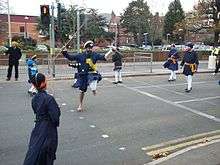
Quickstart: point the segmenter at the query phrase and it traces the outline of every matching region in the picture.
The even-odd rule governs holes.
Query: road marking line
[[[108,138],[109,136],[105,134],[101,136],[104,138]]]
[[[213,96],[215,97],[211,97],[201,98],[196,99],[181,101],[176,101],[175,103],[179,104],[184,103],[192,102],[201,101],[209,100],[218,99],[220,98],[220,96]]]
[[[206,146],[213,144],[218,143],[220,142],[220,139],[216,139],[218,140],[214,140],[206,143],[201,143],[194,146],[191,146],[187,148],[181,150],[169,155],[166,157],[161,158],[157,160],[144,164],[145,165],[156,165],[160,163],[164,162],[175,157],[179,155],[184,154],[184,153],[189,151],[195,149]]]
[[[148,85],[149,86],[140,85],[142,86],[133,87],[138,89],[139,88],[144,88],[159,87],[169,87],[178,86],[187,85],[187,83],[180,83],[176,84],[178,83],[173,84],[175,83],[171,84],[164,84],[152,85],[143,81],[131,80],[139,83],[144,83]],[[216,81],[205,81],[203,82],[192,82],[192,84],[206,84],[211,82],[215,83],[214,82],[216,83]]]
[[[183,105],[178,104],[168,100],[164,99],[160,97],[147,92],[144,92],[140,90],[132,88],[133,87],[129,87],[123,84],[120,85],[126,88],[146,96],[153,98],[157,100],[159,100],[168,104],[175,106],[179,108],[184,109],[188,111],[201,116],[217,122],[220,122],[220,119],[214,116],[210,115],[207,114],[191,108],[187,107]]]
[[[176,150],[181,149],[194,145],[207,142],[218,139],[220,139],[220,135],[215,135],[217,136],[210,137],[206,138],[208,137],[205,137],[191,141],[186,142],[178,144],[164,148],[147,152],[147,155],[152,156],[157,154],[166,152],[170,153]]]
[[[141,150],[150,151],[158,149],[163,148],[164,148],[168,146],[179,144],[181,143],[190,141],[198,139],[205,137],[212,137],[210,136],[220,135],[220,130],[214,130],[216,131],[212,131],[198,134],[186,137],[180,138],[173,140],[167,141],[169,142],[165,142],[158,144],[154,145],[141,148],[143,149]]]

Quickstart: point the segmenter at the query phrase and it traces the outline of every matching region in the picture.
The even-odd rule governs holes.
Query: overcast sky
[[[88,8],[93,8],[98,9],[100,13],[111,13],[112,9],[117,15],[121,15],[119,14],[124,12],[122,11],[127,8],[129,4],[132,0],[60,0],[60,2],[65,4],[66,7],[71,4],[83,6],[85,6]],[[40,14],[40,5],[45,4],[51,5],[53,3],[51,2],[56,2],[56,0],[9,0],[10,4],[11,11],[13,14],[28,15],[39,16]],[[167,11],[169,3],[173,1],[174,0],[147,0],[147,2],[150,7],[151,12],[156,13],[154,12],[158,12],[161,14],[159,15],[164,15]],[[188,11],[192,10],[194,4],[195,4],[199,1],[197,0],[180,0],[184,11]]]

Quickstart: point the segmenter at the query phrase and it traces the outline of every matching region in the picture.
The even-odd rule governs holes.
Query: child
[[[58,142],[58,138],[57,127],[59,126],[60,110],[60,109],[53,96],[50,95],[45,91],[47,86],[46,79],[44,75],[40,73],[37,73],[33,79],[33,83],[38,92],[33,98],[32,101],[32,106],[34,113],[36,117],[35,124],[35,126],[31,134],[31,136],[28,149],[23,165],[53,165],[54,161],[56,158],[56,153]]]
[[[28,93],[29,93],[33,95],[35,95],[37,91],[34,86],[32,82],[33,77],[38,73],[38,71],[36,61],[36,55],[34,55],[34,56],[28,59],[26,63],[27,63],[28,69],[28,74],[29,78],[28,82],[31,84],[32,84],[29,90],[28,89]]]
[[[112,58],[113,63],[114,61],[114,69],[113,69],[115,73],[115,81],[113,82],[114,84],[121,83],[122,83],[122,77],[121,73],[122,65],[122,54],[120,53],[118,48],[113,48],[114,55],[113,53]]]

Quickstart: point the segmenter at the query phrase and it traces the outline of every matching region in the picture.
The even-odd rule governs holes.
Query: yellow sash
[[[196,69],[196,64],[190,64],[190,66],[192,73],[195,73]]]
[[[87,57],[86,62],[91,68],[95,73],[97,69],[97,65],[93,63],[94,62],[90,59],[92,58],[88,58]]]

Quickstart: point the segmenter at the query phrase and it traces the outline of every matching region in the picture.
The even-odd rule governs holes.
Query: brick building
[[[16,15],[10,15],[11,21],[11,27],[12,39],[14,35],[15,36],[19,36],[30,37],[36,40],[38,40],[39,33],[37,30],[38,21],[37,20],[38,17],[36,16],[17,15]],[[8,15],[6,14],[0,14],[0,27],[1,25],[0,32],[0,44],[3,44],[8,38]]]
[[[117,38],[117,44],[120,45],[132,44],[134,43],[134,39],[132,34],[127,32],[127,29],[126,28],[122,28],[121,23],[120,25],[120,21],[121,17],[120,16],[116,16],[114,12],[111,13],[111,18],[109,23],[108,30],[109,32],[113,32],[116,33],[117,37],[114,38]]]

